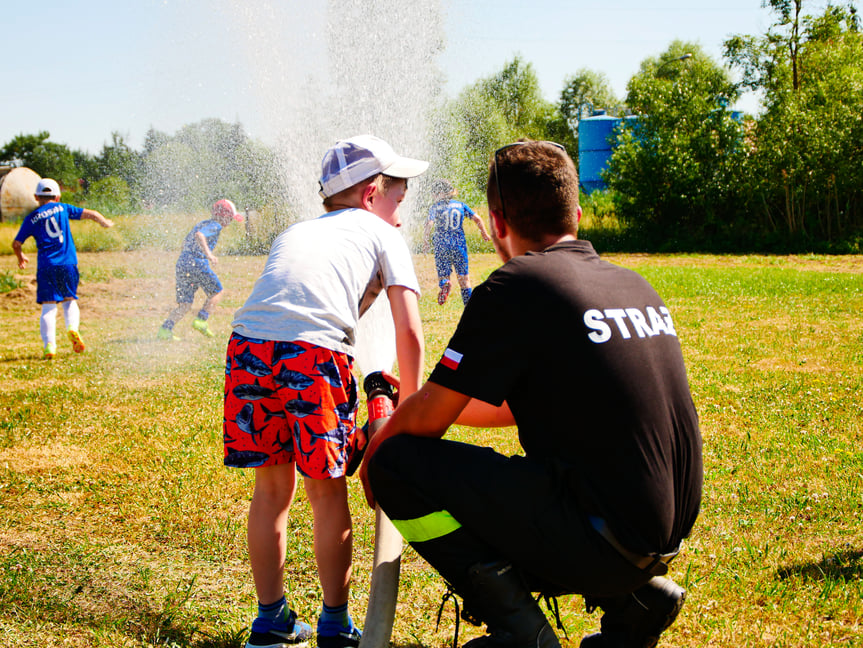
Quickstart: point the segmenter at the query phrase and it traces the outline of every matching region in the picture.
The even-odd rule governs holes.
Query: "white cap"
[[[60,188],[56,180],[45,178],[39,181],[36,187],[35,194],[36,196],[51,197],[58,197],[62,194]]]
[[[327,151],[322,160],[322,171],[320,181],[320,194],[322,198],[328,198],[360,182],[380,173],[397,178],[411,178],[421,175],[428,167],[428,162],[400,156],[394,152],[391,146],[381,139],[372,135],[360,135],[348,139],[339,141]]]

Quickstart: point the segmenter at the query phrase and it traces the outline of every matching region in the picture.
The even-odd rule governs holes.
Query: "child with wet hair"
[[[439,282],[438,304],[443,305],[446,301],[451,290],[450,275],[455,270],[461,293],[463,304],[467,304],[472,292],[470,281],[468,253],[464,229],[464,219],[474,220],[484,241],[491,241],[490,237],[481,218],[465,203],[455,199],[457,192],[451,183],[445,180],[436,180],[431,187],[435,203],[429,208],[424,237],[427,241],[433,229],[434,235],[433,242],[436,268]]]
[[[222,298],[223,286],[210,264],[218,263],[218,259],[213,253],[223,228],[233,221],[242,222],[244,218],[237,210],[233,202],[224,198],[216,202],[211,209],[212,218],[201,221],[194,226],[184,239],[181,253],[175,266],[177,306],[172,310],[158,331],[157,338],[161,340],[180,340],[173,332],[175,326],[191,309],[196,292],[200,289],[208,296],[191,325],[194,330],[208,337],[213,337],[214,333],[209,327],[208,320],[214,309]]]

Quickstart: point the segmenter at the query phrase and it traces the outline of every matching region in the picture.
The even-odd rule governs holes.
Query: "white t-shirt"
[[[375,215],[362,209],[349,209],[327,213],[313,220],[296,223],[280,234],[274,242],[263,271],[245,304],[236,313],[232,324],[234,331],[246,337],[282,341],[302,341],[353,356],[358,320],[382,290],[394,285],[403,286],[419,294],[419,286],[407,244],[399,231]]]

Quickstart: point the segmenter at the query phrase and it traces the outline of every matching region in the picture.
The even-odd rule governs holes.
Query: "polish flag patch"
[[[464,355],[455,351],[450,348],[447,348],[444,353],[439,363],[452,370],[456,370],[458,367]]]

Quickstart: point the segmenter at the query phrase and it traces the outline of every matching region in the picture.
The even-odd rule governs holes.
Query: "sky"
[[[250,135],[266,143],[275,135],[261,103],[274,62],[257,79],[257,91],[248,81],[266,53],[253,26],[269,20],[274,25],[265,36],[281,43],[312,43],[295,47],[289,64],[314,77],[320,65],[321,50],[314,45],[315,34],[325,29],[326,0],[79,0],[75,1],[4,2],[0,27],[4,53],[0,107],[0,145],[17,135],[49,131],[51,141],[97,155],[116,131],[134,148],[140,148],[150,127],[171,134],[183,126],[209,117],[242,124]],[[720,62],[723,41],[733,34],[763,34],[772,22],[769,11],[761,7],[761,0],[610,0],[586,2],[573,0],[411,0],[442,9],[443,50],[435,59],[445,79],[445,93],[452,98],[468,85],[499,71],[517,55],[536,70],[544,97],[555,102],[568,77],[585,67],[606,74],[616,95],[624,97],[627,83],[645,58],[659,56],[675,38],[695,42]],[[758,112],[757,97],[748,96],[735,107],[748,112]],[[291,92],[283,78],[272,78],[280,94]],[[403,80],[406,91],[410,91],[410,79]]]

